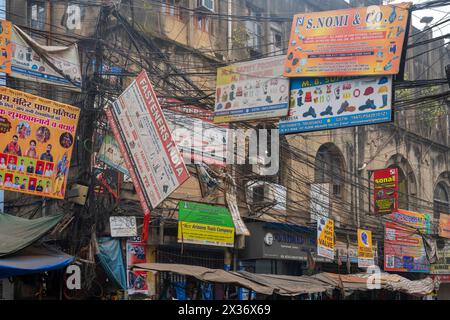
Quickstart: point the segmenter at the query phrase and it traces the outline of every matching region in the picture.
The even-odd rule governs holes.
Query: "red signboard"
[[[374,200],[375,214],[390,214],[398,209],[398,168],[388,168],[386,169],[376,170],[374,173]]]

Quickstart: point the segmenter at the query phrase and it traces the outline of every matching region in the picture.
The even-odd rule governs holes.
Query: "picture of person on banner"
[[[18,189],[20,188],[20,184],[19,177],[17,176],[14,178],[14,182],[13,187]]]
[[[63,157],[58,162],[56,168],[56,176],[54,186],[54,193],[58,195],[63,195],[64,192],[63,187],[65,179],[65,177],[68,171],[68,166],[67,153],[64,153]]]
[[[23,121],[17,125],[16,132],[19,136],[20,139],[25,139],[31,134],[31,130],[30,126],[27,122]]]
[[[3,186],[3,175],[0,174],[0,186]]]
[[[24,173],[25,171],[25,161],[24,159],[20,159],[20,162],[18,167],[17,168],[18,171]]]
[[[43,126],[39,127],[36,133],[36,137],[38,141],[42,143],[46,143],[50,138],[50,130],[46,127]]]
[[[52,189],[51,188],[50,181],[47,181],[45,185],[44,191],[42,192],[47,193],[51,193]]]
[[[5,179],[4,186],[7,187],[12,187],[13,185],[12,180],[12,176],[11,174],[7,174],[5,175]]]
[[[46,168],[44,174],[47,177],[51,177],[53,173],[53,169],[52,166],[53,168],[52,164],[47,163],[46,166]]]
[[[31,140],[29,144],[29,147],[25,154],[25,156],[32,158],[37,158],[38,156],[38,154],[36,148],[36,142],[35,140]]]
[[[48,144],[45,152],[41,155],[40,160],[48,161],[53,162],[53,157],[51,153],[52,145],[50,144]]]
[[[36,189],[36,180],[35,178],[31,178],[29,182],[29,185],[28,190],[33,191],[37,190]]]
[[[25,190],[27,187],[27,179],[25,176],[22,181],[22,185],[21,183],[20,188],[22,190]]]
[[[9,159],[7,169],[10,170],[16,170],[16,168],[17,158],[14,156],[10,156]]]
[[[34,163],[31,159],[27,167],[27,173],[29,173],[33,174],[34,172],[35,166],[34,168]]]
[[[64,132],[60,137],[60,143],[62,147],[66,148],[70,148],[72,146],[73,140],[73,136],[68,132]]]
[[[42,175],[43,173],[43,163],[39,161],[40,162],[37,162],[36,172],[34,172],[38,175]]]
[[[17,135],[13,135],[12,140],[9,144],[7,144],[3,152],[9,154],[20,156],[22,156],[22,152],[20,147],[18,143],[18,137]]]
[[[43,183],[42,180],[39,180],[38,184],[36,188],[36,191],[41,192],[42,192],[44,188],[42,184]]]
[[[6,161],[6,157],[1,157],[0,160],[0,169],[5,169],[7,168]]]

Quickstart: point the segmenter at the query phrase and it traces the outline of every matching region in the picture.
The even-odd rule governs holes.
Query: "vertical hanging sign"
[[[358,229],[358,267],[369,267],[374,265],[374,255],[372,243],[372,233],[368,230]]]
[[[374,202],[375,214],[390,214],[398,210],[398,168],[388,168],[386,169],[376,170],[374,173]]]
[[[335,245],[334,230],[334,221],[330,219],[321,217],[317,221],[317,255],[320,256],[331,259],[334,259],[334,249]]]

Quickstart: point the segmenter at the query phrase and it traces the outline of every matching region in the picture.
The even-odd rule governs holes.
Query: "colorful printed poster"
[[[398,168],[388,168],[384,169],[374,171],[374,206],[375,214],[389,214],[398,210]]]
[[[156,96],[151,83],[145,71],[142,71],[135,80],[107,110],[107,117],[113,133],[116,139],[139,198],[145,214],[148,218],[149,206],[156,207],[185,181],[189,178],[189,174],[171,134],[170,129]]]
[[[334,228],[334,221],[328,218],[321,217],[317,221],[317,255],[323,257],[334,260],[335,245]]]
[[[402,3],[393,5],[364,7],[330,11],[301,13],[294,16],[288,50],[286,55],[284,75],[290,77],[379,75],[393,75],[399,72],[406,32],[409,25],[409,3]]]
[[[387,76],[377,77],[351,78],[346,77],[322,78],[292,78],[290,86],[290,104],[288,116],[280,119],[279,126],[279,134],[286,134],[340,128],[352,126],[365,125],[392,121],[392,76]]]
[[[289,84],[289,80],[282,77],[284,57],[271,57],[247,62],[239,63],[217,69],[216,94],[216,99],[214,113],[214,122],[218,123],[260,119],[275,118],[286,115],[288,110]]]
[[[357,233],[358,237],[358,267],[363,267],[361,268],[369,267],[374,265],[374,255],[372,241],[372,232],[368,230],[358,229]]]
[[[230,247],[234,247],[234,226],[232,218],[228,209],[224,207],[184,201],[179,202],[178,242],[185,243]]]
[[[12,71],[10,75],[13,77],[36,82],[45,83],[62,86],[77,91],[81,91],[81,70],[77,44],[73,44],[69,46],[45,46],[41,45],[34,40],[26,33],[14,25],[12,33]]]
[[[127,261],[127,275],[128,293],[129,295],[138,294],[142,294],[149,295],[149,289],[147,281],[148,272],[139,270],[129,270],[133,265],[141,263],[146,263],[146,254],[145,243],[141,243],[131,242],[127,241],[126,247]]]
[[[65,194],[68,174],[77,125],[79,119],[80,109],[72,106],[4,87],[0,87],[0,189],[59,199],[63,199]]]
[[[387,271],[410,272],[430,272],[430,265],[428,261],[423,243],[422,237],[418,234],[418,230],[426,234],[430,233],[430,215],[424,214],[398,209],[398,211],[388,216],[391,221],[385,222],[384,255],[384,269]]]
[[[186,163],[203,163],[217,165],[222,167],[226,165],[227,145],[229,140],[228,135],[227,124],[218,125],[213,123],[214,112],[194,106],[184,105],[179,101],[175,99],[160,99],[164,114],[168,122],[174,140],[177,145],[180,152],[183,156]]]
[[[100,149],[97,155],[97,159],[103,162],[110,167],[116,170],[125,174],[126,175],[130,175],[125,165],[125,161],[122,156],[117,142],[112,135],[107,134],[103,136],[103,141]]]
[[[446,238],[450,238],[450,215],[448,214],[441,213],[440,215],[439,224],[439,230],[438,232],[440,237]]]
[[[11,42],[12,26],[12,22],[5,20],[0,20],[0,71],[8,74],[11,73],[11,66],[12,46]]]

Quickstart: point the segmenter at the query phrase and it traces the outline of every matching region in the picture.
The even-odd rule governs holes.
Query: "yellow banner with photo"
[[[63,199],[65,194],[69,167],[80,112],[79,108],[40,97],[5,87],[0,87],[0,189],[53,198]]]

